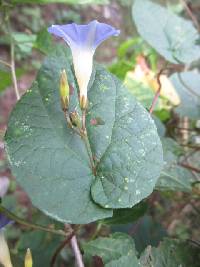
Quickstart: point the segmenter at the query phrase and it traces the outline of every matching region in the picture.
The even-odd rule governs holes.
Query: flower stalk
[[[52,229],[47,227],[36,224],[30,223],[32,222],[27,222],[27,221],[21,218],[20,218],[6,209],[6,208],[1,205],[0,206],[0,214],[2,214],[4,215],[11,220],[26,227],[34,229],[43,231],[57,235],[66,237],[71,233],[66,233],[65,231],[61,230]]]

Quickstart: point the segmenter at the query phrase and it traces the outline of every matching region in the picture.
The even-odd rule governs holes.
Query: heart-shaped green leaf
[[[45,61],[32,87],[17,104],[11,116],[6,137],[6,147],[13,172],[20,184],[29,195],[34,205],[47,214],[60,221],[71,223],[86,223],[112,216],[112,209],[107,208],[131,207],[151,193],[161,170],[162,164],[162,147],[153,121],[146,111],[122,85],[123,84],[101,67],[95,68],[90,84],[90,88],[88,93],[89,105],[87,116],[87,129],[92,151],[97,163],[97,174],[96,179],[91,170],[88,156],[84,145],[80,137],[67,127],[63,112],[60,107],[59,86],[60,70],[66,69],[69,82],[74,88],[70,101],[70,110],[76,109],[79,113],[78,92],[73,74],[67,59],[69,55],[67,50],[63,48],[58,48]]]

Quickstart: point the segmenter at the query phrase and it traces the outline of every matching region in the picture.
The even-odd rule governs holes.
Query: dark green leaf
[[[115,208],[130,207],[139,202],[151,193],[162,168],[162,147],[153,121],[146,111],[131,95],[114,76],[101,67],[95,68],[92,77],[88,93],[89,103],[89,108],[87,116],[87,128],[92,150],[98,164],[97,169],[97,175],[96,180],[90,169],[89,160],[82,140],[72,130],[67,127],[63,112],[61,111],[58,87],[61,69],[65,68],[67,72],[69,83],[75,88],[70,101],[70,110],[79,109],[77,97],[76,83],[68,61],[68,48],[58,48],[45,61],[32,87],[22,98],[16,106],[10,119],[6,136],[6,148],[14,175],[29,195],[34,205],[47,214],[60,221],[76,223],[85,223],[113,216],[112,211],[108,206]],[[99,125],[93,125],[90,121],[100,117],[103,122]],[[93,202],[93,200],[104,207],[103,208]],[[92,199],[90,192],[92,183]]]
[[[133,17],[138,31],[141,36],[155,49],[167,60],[173,63],[189,63],[200,58],[200,51],[199,47],[196,43],[197,39],[199,38],[199,34],[192,24],[192,22],[179,17],[166,9],[148,0],[135,0],[133,7]]]
[[[158,245],[162,239],[168,235],[162,225],[154,220],[151,216],[146,215],[144,216],[138,219],[138,220],[127,225],[112,225],[111,228],[112,232],[122,232],[128,234],[129,234],[133,237],[135,244],[136,250],[141,254],[148,245],[154,246],[158,246]]]
[[[144,215],[147,210],[147,204],[144,202],[142,202],[132,208],[126,209],[117,209],[113,211],[113,216],[112,218],[108,218],[103,220],[102,223],[111,225],[118,224],[123,224],[132,223]]]

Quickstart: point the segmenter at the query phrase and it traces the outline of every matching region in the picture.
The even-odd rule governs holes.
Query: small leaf
[[[194,182],[194,178],[191,172],[185,168],[181,167],[183,166],[178,165],[178,158],[177,154],[181,154],[183,152],[181,148],[173,139],[167,138],[163,138],[162,142],[163,146],[164,158],[165,163],[163,171],[162,170],[161,175],[157,182],[156,187],[157,189],[162,190],[182,191],[187,192],[191,192],[192,188],[190,183]]]
[[[35,40],[34,47],[41,51],[43,53],[47,55],[49,53],[53,51],[54,47],[52,42],[52,38],[50,34],[50,33],[47,32],[46,28],[42,30],[37,34],[37,39]]]
[[[174,74],[171,76],[171,80],[174,85],[175,88],[180,97],[181,101],[180,105],[176,108],[175,107],[175,112],[179,114],[181,116],[186,116],[192,119],[199,119],[200,117],[200,86],[199,88],[200,80],[200,74],[195,72],[190,71],[188,72],[184,72],[179,75],[180,74]]]
[[[190,266],[196,267],[199,266],[199,259],[200,261],[199,253],[199,249],[191,246],[187,243],[185,242],[181,243],[179,240],[166,238],[157,248],[151,246],[147,247],[143,254],[141,255],[140,262],[140,266],[145,267],[159,266],[160,267],[176,267],[181,266],[185,267]]]
[[[85,253],[85,258],[91,257],[96,255],[101,257],[105,266],[106,267],[116,267],[120,266],[129,267],[133,266],[135,267],[139,267],[138,260],[137,260],[135,248],[133,240],[131,237],[125,234],[120,233],[116,233],[106,238],[99,238],[93,241],[88,242],[87,244],[83,244],[83,248]]]
[[[133,7],[133,17],[138,31],[141,36],[159,53],[167,60],[173,63],[189,63],[200,58],[200,51],[199,47],[196,43],[199,37],[197,30],[193,26],[191,21],[188,21],[176,15],[169,11],[165,8],[148,0],[135,0]]]
[[[20,32],[14,32],[12,35],[12,36],[15,41],[17,46],[22,53],[26,54],[30,54],[32,50],[33,46],[34,43],[36,39],[36,35],[32,34],[27,34]]]

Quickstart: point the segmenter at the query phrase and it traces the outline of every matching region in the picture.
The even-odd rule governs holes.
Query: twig
[[[0,213],[1,213],[11,220],[12,220],[18,223],[29,228],[30,228],[47,232],[61,236],[68,236],[69,233],[67,233],[62,230],[57,230],[48,228],[44,226],[41,226],[37,224],[35,224],[28,222],[12,213],[2,206],[0,204]]]
[[[185,0],[180,0],[180,1],[184,7],[188,15],[191,19],[199,32],[200,32],[200,26],[197,19],[186,2]]]
[[[63,241],[56,250],[55,253],[54,253],[50,263],[50,267],[53,267],[55,263],[57,258],[61,251],[70,241],[74,235],[74,232],[72,232],[68,237],[68,238]]]
[[[192,208],[196,211],[196,213],[200,215],[200,211],[192,202],[188,203],[190,204]]]
[[[185,163],[180,163],[178,164],[185,168],[189,169],[195,172],[200,173],[200,169]]]
[[[11,65],[7,62],[3,60],[0,59],[0,63],[10,68],[11,68]]]
[[[174,126],[175,129],[186,131],[192,131],[193,132],[197,130],[195,129],[185,127]]]
[[[95,239],[99,233],[101,229],[103,224],[100,222],[97,224],[97,226],[95,230],[90,239],[91,240]]]
[[[84,265],[82,255],[79,248],[76,236],[74,235],[71,239],[70,241],[72,249],[74,253],[74,254],[77,264],[78,267],[84,267]]]
[[[14,45],[12,41],[11,42],[11,65],[10,63],[12,77],[14,88],[14,89],[16,96],[17,100],[21,99],[20,98],[18,87],[17,82],[15,67],[15,56]]]
[[[200,150],[200,146],[198,145],[182,144],[178,144],[183,147],[187,147],[192,149],[196,149],[197,151]]]
[[[161,69],[157,75],[157,80],[159,87],[153,99],[152,104],[149,110],[149,112],[151,115],[156,105],[158,99],[160,95],[162,85],[160,79],[160,77],[166,68],[162,68],[164,69]]]

